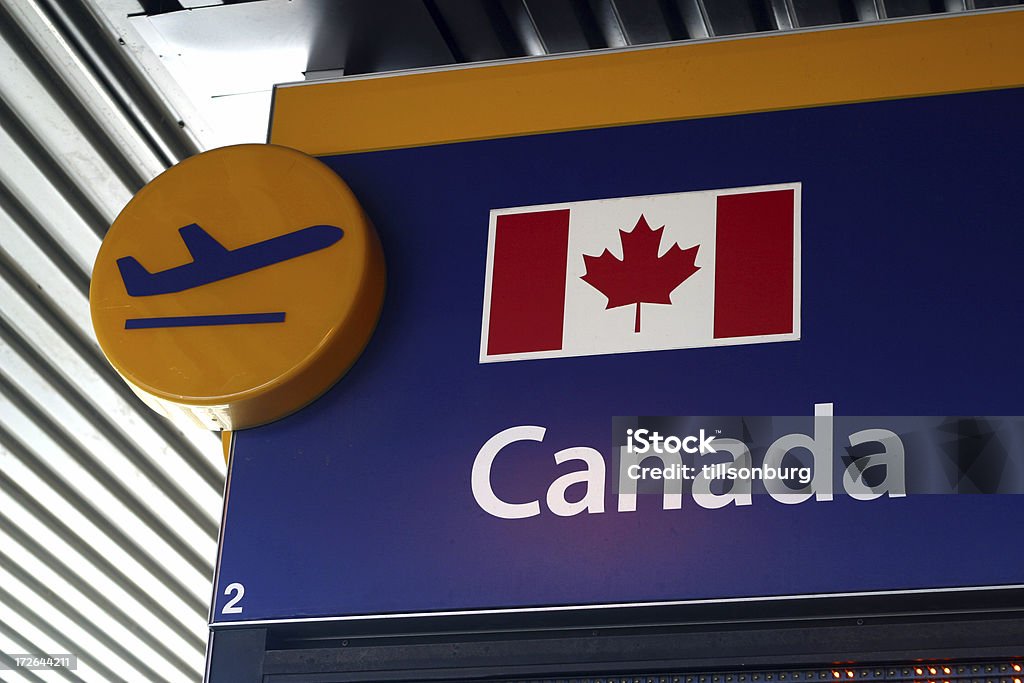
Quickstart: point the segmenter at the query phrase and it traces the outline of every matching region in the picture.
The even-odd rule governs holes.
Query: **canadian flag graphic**
[[[800,244],[800,183],[644,196],[491,210],[480,356],[482,362],[605,354],[793,340],[799,339]]]

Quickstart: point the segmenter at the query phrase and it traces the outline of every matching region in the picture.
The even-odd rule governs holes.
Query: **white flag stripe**
[[[701,192],[588,202],[571,209],[567,273],[566,306],[562,355],[569,356],[641,351],[698,343],[712,336],[714,304],[715,223],[715,194]],[[699,245],[695,263],[701,269],[674,290],[671,298],[675,305],[641,304],[641,333],[634,333],[635,305],[606,309],[608,297],[580,278],[587,273],[583,255],[600,256],[607,247],[617,258],[622,258],[621,232],[632,232],[642,214],[654,231],[663,226],[659,255],[663,255],[674,243],[685,249]]]

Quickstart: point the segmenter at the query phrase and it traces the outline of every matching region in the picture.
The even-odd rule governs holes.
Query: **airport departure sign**
[[[757,606],[765,598],[1007,587],[1024,584],[1024,548],[1011,533],[1024,523],[1019,347],[1019,277],[1021,195],[1015,183],[1022,138],[978,123],[1024,107],[1019,14],[954,18],[282,87],[276,93],[271,140],[315,154],[351,187],[379,231],[389,263],[388,298],[374,338],[347,376],[307,409],[273,424],[235,433],[224,531],[212,613],[213,625],[454,613],[535,612],[725,600]],[[983,158],[985,174],[963,176]]]
[[[349,368],[365,345],[377,322],[384,291],[384,259],[375,231],[344,182],[320,162],[292,149],[269,145],[240,145],[199,154],[164,172],[142,190],[120,214],[105,238],[96,262],[90,298],[94,326],[101,346],[111,363],[140,396],[162,411],[182,411],[207,429],[236,429],[258,425],[291,413],[318,396]]]

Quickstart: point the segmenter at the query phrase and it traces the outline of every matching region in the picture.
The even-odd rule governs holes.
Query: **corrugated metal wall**
[[[0,669],[2,681],[195,681],[201,679],[206,641],[206,621],[223,486],[223,464],[216,436],[193,430],[183,432],[145,408],[105,361],[92,335],[88,306],[89,273],[104,232],[131,195],[162,170],[198,149],[87,5],[77,0],[3,0],[0,4],[0,466],[0,662],[17,653],[74,653],[80,655],[78,670],[61,674]]]

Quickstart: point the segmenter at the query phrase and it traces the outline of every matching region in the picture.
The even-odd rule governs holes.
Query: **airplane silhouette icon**
[[[117,259],[117,264],[128,294],[133,297],[150,296],[180,292],[232,277],[311,253],[328,247],[341,239],[345,233],[341,228],[328,225],[315,225],[232,250],[227,249],[196,223],[179,228],[179,233],[194,261],[189,263],[154,273],[149,272],[135,257],[127,256]]]

